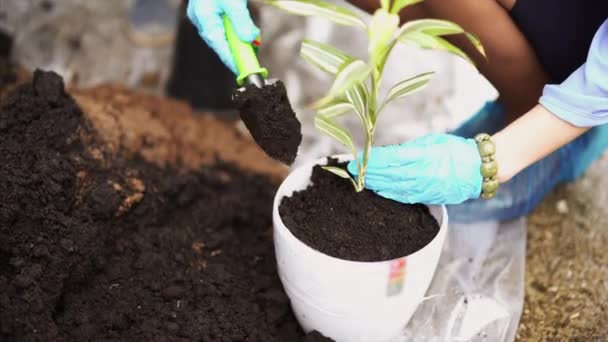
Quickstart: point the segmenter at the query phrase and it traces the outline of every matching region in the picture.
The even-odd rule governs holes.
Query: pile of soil
[[[171,117],[183,114],[163,111],[162,105],[144,111],[144,105],[130,103],[131,97],[119,92],[99,91],[78,94],[79,103],[66,93],[61,78],[56,74],[36,71],[31,82],[19,86],[0,104],[0,211],[0,341],[27,341],[109,340],[118,341],[164,340],[171,341],[323,341],[323,337],[316,334],[305,337],[296,322],[277,276],[271,236],[271,206],[276,183],[273,179],[220,160],[210,162],[207,155],[179,157],[192,132],[185,132],[186,138],[161,134],[181,128]],[[227,129],[214,121],[206,121],[211,131]],[[263,160],[262,154],[243,147],[241,151]],[[95,96],[114,98],[96,105]],[[143,119],[138,126],[149,126],[148,130],[135,130],[135,121]],[[87,104],[94,114],[81,110],[80,102]],[[184,116],[185,124],[196,128],[197,124]],[[140,110],[123,112],[121,106]],[[132,151],[139,146],[146,154]],[[242,138],[234,143],[244,147]],[[202,146],[193,144],[194,152]],[[117,137],[110,134],[115,128]]]
[[[319,166],[314,166],[311,178],[312,184],[304,190],[294,192],[291,197],[285,197],[280,204],[279,211],[285,224],[296,237],[308,245],[323,253],[346,260],[370,262],[390,260],[412,254],[427,245],[439,232],[439,224],[431,214],[427,206],[419,204],[407,205],[383,198],[368,190],[357,193],[349,181],[338,177]],[[329,160],[328,165],[346,167],[333,160]]]
[[[235,91],[234,98],[240,113],[241,118],[251,133],[254,139],[269,156],[288,165],[292,164],[297,156],[298,149],[302,139],[301,126],[291,106],[285,86],[280,80],[259,89],[256,85],[247,85],[244,90]]]

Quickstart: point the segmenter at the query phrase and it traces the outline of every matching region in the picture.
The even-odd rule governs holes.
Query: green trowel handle
[[[245,80],[252,75],[257,74],[261,75],[265,79],[268,75],[268,71],[260,66],[258,59],[252,44],[242,41],[237,35],[228,17],[223,17],[227,40],[237,67],[238,75],[236,80],[238,85],[242,86]]]

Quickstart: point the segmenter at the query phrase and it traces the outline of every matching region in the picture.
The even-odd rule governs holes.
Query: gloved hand
[[[449,218],[451,222],[460,223],[468,223],[480,221],[509,220],[528,215],[550,192],[558,184],[579,179],[595,160],[597,160],[608,147],[608,125],[595,127],[583,135],[541,160],[526,168],[506,183],[502,184],[495,197],[491,200],[485,200],[474,197],[470,200],[458,205],[448,205]],[[486,132],[492,134],[504,127],[504,108],[497,102],[489,102],[473,117],[452,133],[464,137],[472,137],[479,133]],[[396,180],[392,186],[395,192],[399,191],[400,186]],[[372,161],[376,161],[375,151],[387,148],[379,148],[372,151]],[[354,163],[348,170],[356,172]]]
[[[473,139],[467,139],[447,134],[431,134],[404,144],[373,148],[370,155],[365,184],[366,188],[374,191],[383,197],[404,203],[422,203],[431,205],[442,204],[459,204],[469,199],[480,197],[482,186],[482,177],[480,172],[481,160],[476,143]],[[355,162],[349,162],[348,169],[351,174],[356,175],[357,171]]]
[[[247,42],[251,42],[260,34],[260,30],[254,24],[248,9],[246,0],[189,0],[187,11],[187,15],[197,29],[200,35],[203,39],[219,56],[222,61],[233,73],[237,74],[236,66],[227,41],[223,20],[224,15],[228,16],[236,32],[240,39]]]

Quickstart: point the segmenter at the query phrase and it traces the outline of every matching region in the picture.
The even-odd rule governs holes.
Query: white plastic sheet
[[[449,229],[448,236],[434,279],[428,291],[426,301],[421,304],[406,330],[402,341],[514,341],[523,303],[524,286],[525,246],[526,227],[524,218],[509,223],[483,222],[468,225],[452,224]]]

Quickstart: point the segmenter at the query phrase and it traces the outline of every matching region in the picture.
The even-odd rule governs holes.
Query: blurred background
[[[0,0],[0,31],[12,36],[13,44],[12,58],[29,70],[37,67],[57,71],[71,86],[88,87],[107,82],[118,82],[145,91],[186,100],[197,109],[230,119],[236,118],[230,99],[234,85],[233,76],[199,37],[195,29],[185,16],[185,0],[111,0],[97,1],[75,0]],[[494,89],[474,68],[464,61],[442,52],[425,51],[398,45],[390,59],[384,85],[385,90],[398,81],[425,71],[437,71],[434,79],[424,91],[393,105],[385,111],[379,124],[377,144],[397,143],[431,131],[444,131],[457,125],[480,108],[485,101],[496,96]],[[299,45],[305,37],[332,44],[354,55],[365,57],[367,44],[365,35],[354,29],[336,26],[323,19],[294,17],[273,8],[252,4],[255,21],[261,26],[263,43],[259,59],[270,71],[272,77],[284,81],[293,105],[303,126],[304,141],[298,161],[342,151],[334,142],[316,133],[312,124],[313,113],[305,107],[329,88],[331,79],[299,59]],[[360,137],[355,119],[346,123],[355,137]]]

